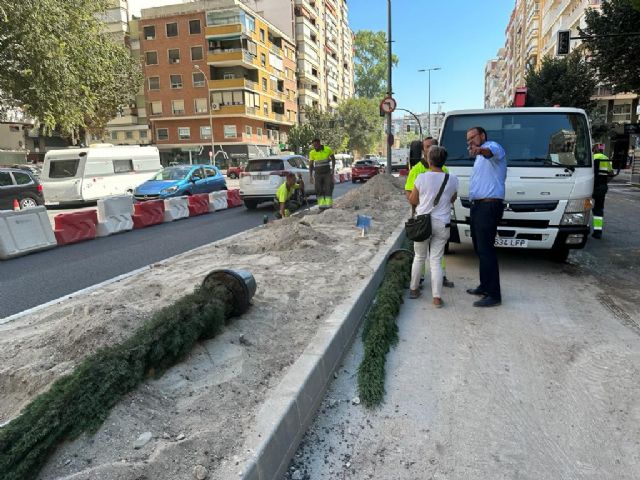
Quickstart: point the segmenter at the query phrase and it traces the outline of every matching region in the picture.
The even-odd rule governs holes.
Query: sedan
[[[214,165],[183,165],[166,167],[149,180],[137,187],[134,192],[134,199],[141,201],[157,199],[212,192],[227,189],[226,182],[220,171]]]
[[[352,183],[359,181],[363,182],[371,178],[381,172],[383,168],[376,160],[368,159],[356,161],[353,165],[351,173]]]

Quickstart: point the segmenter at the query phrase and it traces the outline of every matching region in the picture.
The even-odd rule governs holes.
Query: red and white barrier
[[[196,194],[188,197],[188,202],[189,216],[196,216],[204,214],[209,212],[209,194]]]
[[[340,183],[344,183],[345,181],[345,174],[341,174],[343,173],[339,174]]]
[[[55,247],[57,243],[45,207],[40,206],[17,211],[0,211],[0,259],[7,259],[41,250]]]
[[[227,192],[223,190],[209,193],[209,211],[214,212],[219,210],[223,210],[228,208],[227,203]]]
[[[228,208],[232,208],[239,207],[243,205],[243,202],[241,198],[240,199],[239,189],[234,189],[232,190],[227,190],[227,202]]]
[[[133,197],[128,195],[110,197],[98,200],[97,204],[98,208],[97,213],[98,222],[97,229],[97,236],[102,237],[121,232],[128,231],[133,229],[133,221],[132,217],[133,207]]]
[[[68,213],[57,214],[54,218],[55,225],[54,232],[58,245],[65,245],[96,238],[98,218],[96,209],[92,209]]]
[[[164,200],[154,200],[152,201],[142,202],[134,204],[134,211],[133,220],[135,229],[145,228],[154,225],[159,224],[164,222]]]
[[[179,197],[175,197],[169,198],[164,200],[164,222],[169,222],[189,217],[189,211],[188,200],[186,196]]]

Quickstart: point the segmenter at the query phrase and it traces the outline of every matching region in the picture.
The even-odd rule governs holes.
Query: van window
[[[586,120],[582,114],[560,113],[507,113],[462,115],[449,117],[445,123],[440,144],[445,147],[449,154],[447,165],[454,166],[473,166],[473,161],[468,154],[466,140],[466,131],[475,126],[482,126],[487,132],[488,139],[498,142],[505,150],[509,167],[531,167],[560,166],[591,167],[591,154],[589,146],[589,134]]]
[[[254,159],[249,161],[245,170],[248,172],[258,172],[275,171],[284,170],[284,164],[283,160],[279,159]]]
[[[49,173],[49,178],[66,178],[75,177],[77,173],[79,163],[79,159],[75,159],[71,160],[55,160],[50,162]]]
[[[114,173],[119,174],[117,173],[122,173],[133,172],[134,168],[133,167],[133,161],[131,160],[113,160],[113,165]]]

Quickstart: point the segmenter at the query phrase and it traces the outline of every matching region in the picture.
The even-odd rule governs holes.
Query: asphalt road
[[[62,247],[0,262],[0,319],[59,298],[85,288],[209,243],[217,241],[262,224],[265,213],[273,220],[271,205],[264,204],[256,210],[250,211],[242,207],[142,229]],[[339,197],[356,186],[350,183],[336,184],[334,196]]]

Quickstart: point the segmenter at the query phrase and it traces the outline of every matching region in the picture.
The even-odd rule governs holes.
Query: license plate
[[[494,245],[497,247],[525,248],[529,247],[528,246],[528,241],[523,239],[519,239],[507,238],[496,237]]]
[[[269,179],[269,175],[255,175],[251,177],[255,180],[267,180]]]

